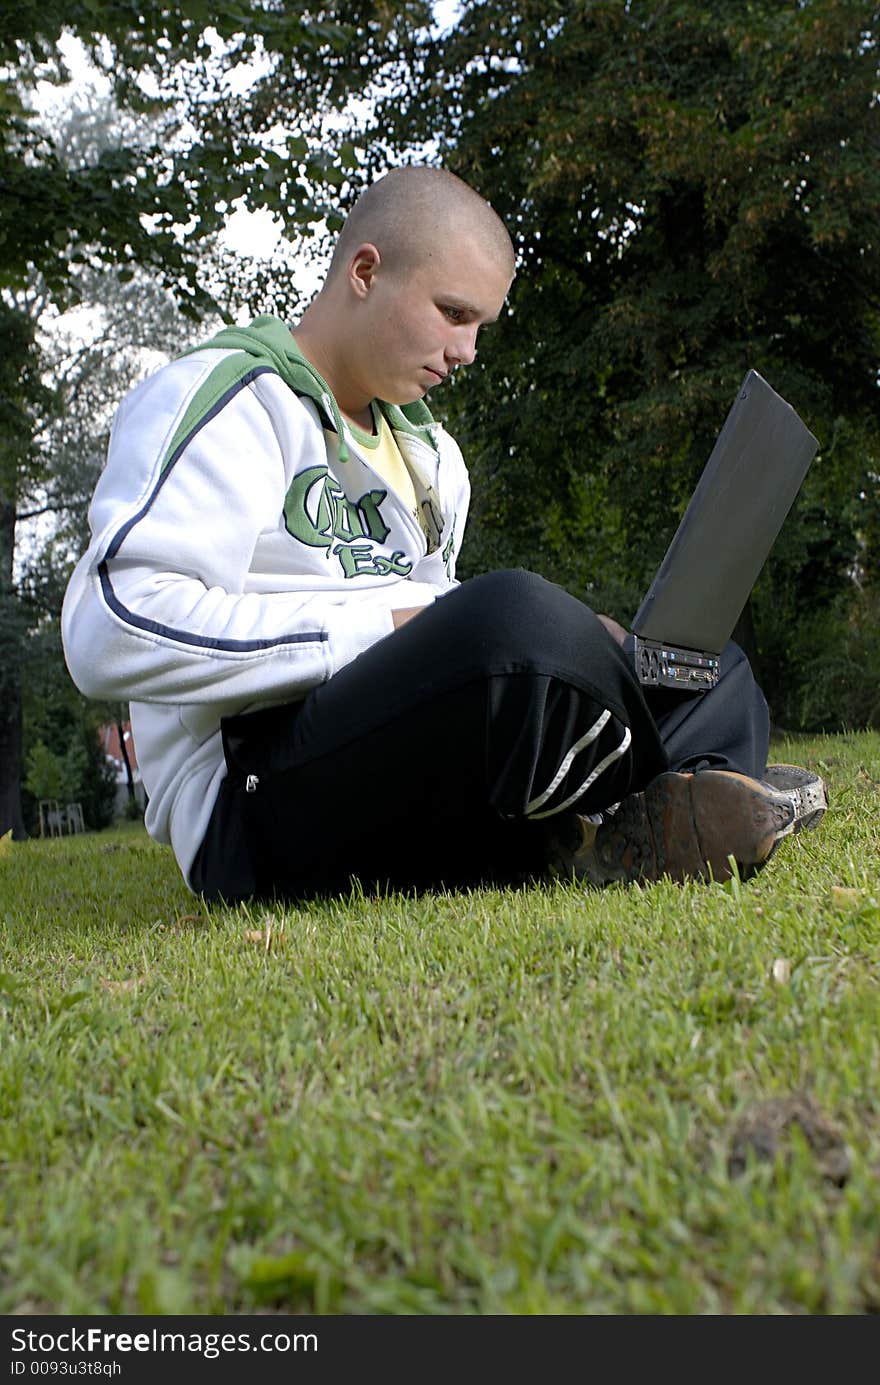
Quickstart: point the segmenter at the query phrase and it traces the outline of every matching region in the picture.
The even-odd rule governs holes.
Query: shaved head
[[[375,245],[387,270],[407,272],[429,258],[437,244],[454,245],[465,237],[479,245],[511,278],[514,272],[514,251],[508,231],[494,210],[473,188],[445,169],[428,166],[406,166],[391,171],[368,188],[357,201],[340,232],[327,279],[331,279],[344,270],[357,248],[364,243]]]
[[[298,347],[328,385],[343,415],[362,428],[373,428],[372,400],[401,405],[412,404],[476,357],[478,332],[500,316],[514,275],[515,259],[511,238],[496,212],[475,190],[446,170],[421,164],[394,169],[372,185],[359,197],[341,230],[325,282],[292,331]]]

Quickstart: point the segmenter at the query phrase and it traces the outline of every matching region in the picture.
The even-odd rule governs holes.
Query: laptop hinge
[[[707,691],[717,684],[720,673],[720,659],[717,653],[698,651],[635,636],[635,665],[637,676],[642,684],[676,688],[682,690],[698,692]]]

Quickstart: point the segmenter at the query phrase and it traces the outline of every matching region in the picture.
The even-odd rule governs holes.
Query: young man
[[[444,170],[420,167],[394,170],[363,194],[342,230],[324,287],[292,331],[275,317],[228,330],[162,369],[123,400],[90,512],[92,542],[70,581],[61,622],[73,679],[87,695],[128,699],[149,802],[147,828],[159,841],[170,841],[189,887],[210,897],[297,896],[347,887],[353,877],[400,887],[518,879],[556,869],[592,881],[729,876],[733,858],[744,875],[763,865],[781,837],[818,819],[825,804],[823,785],[803,770],[766,770],[767,708],[740,650],[725,650],[719,686],[702,696],[644,696],[620,627],[531,572],[499,572],[458,584],[455,575],[470,491],[462,455],[423,402],[427,392],[476,356],[478,330],[500,314],[515,270],[512,244],[499,218],[476,192]]]

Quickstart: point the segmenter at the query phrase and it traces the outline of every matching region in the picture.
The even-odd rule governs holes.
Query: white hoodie
[[[246,329],[228,328],[210,342],[158,371],[125,397],[116,415],[106,464],[89,509],[91,544],[72,575],[62,609],[62,637],[70,675],[87,697],[129,699],[136,750],[149,800],[145,826],[155,839],[171,844],[186,879],[226,771],[219,728],[221,717],[301,697],[393,630],[392,609],[428,604],[455,585],[454,566],[468,512],[469,484],[460,451],[420,401],[402,408],[381,405],[411,470],[423,517],[422,526],[370,466],[369,454],[346,428],[326,383],[302,357],[288,328],[278,318],[262,317]]]

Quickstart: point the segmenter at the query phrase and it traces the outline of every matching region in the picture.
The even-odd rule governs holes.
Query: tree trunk
[[[11,829],[15,840],[24,840],[27,836],[23,819],[21,797],[21,766],[22,728],[20,687],[12,688],[10,678],[3,677],[3,704],[0,714],[0,837]]]
[[[13,562],[16,507],[0,495],[0,836],[11,830],[16,841],[26,838],[21,799],[22,743],[21,663],[21,625],[13,585]]]
[[[132,803],[135,799],[135,791],[132,771],[125,740],[124,726],[121,718],[117,718],[116,725],[121,754],[125,768],[128,797]]]

